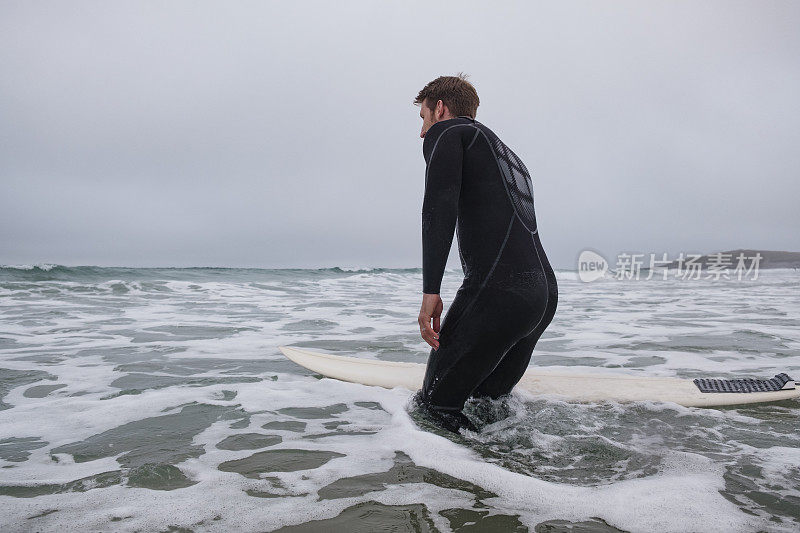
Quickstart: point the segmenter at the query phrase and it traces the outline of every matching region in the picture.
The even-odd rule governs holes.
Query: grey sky
[[[521,156],[533,175],[541,239],[555,267],[572,268],[579,250],[588,247],[612,256],[621,250],[648,252],[711,251],[741,247],[800,250],[800,2],[421,2],[36,2],[1,0],[0,5],[0,264],[37,263],[156,266],[202,265],[280,267],[421,265],[420,218],[424,176],[418,109],[410,103],[424,83],[441,74],[468,72],[482,99],[477,116]]]

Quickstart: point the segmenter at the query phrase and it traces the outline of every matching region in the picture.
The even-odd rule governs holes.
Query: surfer
[[[418,320],[422,337],[431,346],[423,386],[416,400],[440,425],[454,432],[463,427],[474,429],[462,410],[469,397],[499,398],[509,393],[524,374],[537,341],[551,321],[556,310],[558,294],[556,279],[541,244],[534,210],[531,180],[525,165],[489,128],[475,120],[479,99],[476,91],[464,75],[439,77],[426,85],[415,98],[422,120],[423,154],[426,162],[425,189],[422,211],[423,297]],[[455,230],[457,234],[459,251],[464,278],[443,320],[440,287]]]

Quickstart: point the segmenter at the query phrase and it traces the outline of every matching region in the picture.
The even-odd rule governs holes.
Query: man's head
[[[442,76],[428,83],[419,93],[413,102],[420,106],[420,117],[424,120],[420,136],[424,138],[429,128],[437,122],[460,116],[468,116],[474,119],[480,102],[476,90],[468,80],[466,75],[460,73],[456,76]]]

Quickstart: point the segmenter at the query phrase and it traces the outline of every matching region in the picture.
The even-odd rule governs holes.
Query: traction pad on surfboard
[[[764,380],[749,378],[732,379],[728,380],[722,379],[715,379],[699,378],[692,380],[702,393],[739,393],[762,392],[773,392],[783,390],[793,390],[795,383],[786,373],[781,373],[770,379]]]

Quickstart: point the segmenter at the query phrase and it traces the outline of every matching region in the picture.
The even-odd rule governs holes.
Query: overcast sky
[[[423,84],[442,74],[469,73],[482,101],[476,118],[494,130],[525,162],[532,173],[541,239],[554,267],[573,268],[580,249],[593,248],[612,258],[617,252],[708,252],[742,247],[800,251],[800,1],[713,2],[317,2],[41,2],[0,0],[0,265],[43,262],[76,265],[312,267],[335,266],[415,267],[421,265],[420,218],[424,178],[418,110],[411,102]]]

